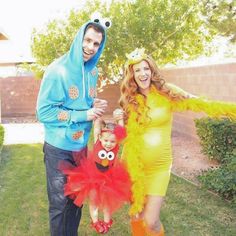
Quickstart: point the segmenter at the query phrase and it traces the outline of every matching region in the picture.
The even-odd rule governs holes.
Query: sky
[[[11,44],[11,51],[17,52],[18,54],[26,56],[26,57],[31,55],[30,46],[30,37],[33,27],[39,28],[44,26],[49,21],[56,18],[64,18],[67,16],[71,9],[79,9],[83,7],[87,0],[0,0],[0,29],[3,30],[10,39],[10,42],[3,42],[6,44]],[[3,56],[4,51],[3,47],[0,47],[0,58],[2,54]]]

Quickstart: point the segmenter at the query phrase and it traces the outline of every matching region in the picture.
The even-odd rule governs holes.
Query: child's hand
[[[118,108],[119,109],[115,109],[113,112],[113,118],[117,121],[125,119],[124,118],[124,111],[123,110]]]

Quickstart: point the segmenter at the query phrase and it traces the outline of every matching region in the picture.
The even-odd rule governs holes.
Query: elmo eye
[[[107,153],[107,159],[111,161],[112,160],[115,158],[115,154],[111,151]]]
[[[98,152],[98,157],[101,159],[105,159],[107,155],[106,151],[104,150],[102,150]]]
[[[96,23],[99,23],[100,20],[98,19],[94,19],[95,24]]]

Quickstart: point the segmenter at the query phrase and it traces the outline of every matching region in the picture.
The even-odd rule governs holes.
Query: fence
[[[168,69],[161,70],[167,82],[173,83],[191,93],[198,95],[204,95],[211,99],[236,102],[236,63],[228,63],[230,64],[207,65],[208,66]],[[1,111],[0,115],[3,117],[15,117],[34,116],[37,96],[40,84],[40,81],[35,79],[32,77],[10,77],[6,78],[0,78],[0,89],[1,95],[0,99],[1,103]],[[197,137],[196,135],[194,123],[194,118],[198,118],[203,116],[203,114],[195,114],[192,112],[186,112],[182,113],[176,113],[174,117],[174,130],[195,138]],[[109,104],[109,108],[106,115],[111,115],[113,110],[118,107],[118,100],[120,95],[119,84],[107,86],[99,95],[100,98],[108,99]]]

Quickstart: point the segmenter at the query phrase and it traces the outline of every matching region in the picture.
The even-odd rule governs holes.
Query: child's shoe
[[[91,222],[91,226],[94,230],[95,229],[96,232],[101,234],[104,233],[104,229],[103,222],[99,221],[95,222]]]
[[[104,229],[103,234],[106,234],[109,230],[111,227],[113,223],[113,222],[112,218],[109,222],[105,222],[103,221],[101,222]]]

